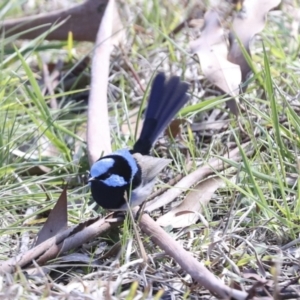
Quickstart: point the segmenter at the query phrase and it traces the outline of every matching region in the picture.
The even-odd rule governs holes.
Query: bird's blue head
[[[90,172],[90,177],[89,181],[99,181],[103,182],[106,186],[111,187],[121,187],[130,184],[138,170],[138,166],[136,161],[128,149],[122,149],[117,151],[116,151],[109,155],[101,158],[96,162],[92,166]]]

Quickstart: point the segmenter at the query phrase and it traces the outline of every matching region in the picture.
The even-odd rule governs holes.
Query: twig
[[[58,82],[54,76],[54,78],[50,78],[49,70],[47,65],[44,61],[42,66],[43,68],[43,75],[45,87],[44,90],[44,94],[46,94],[47,89],[50,96],[51,94],[50,105],[51,109],[57,109],[58,107],[57,99],[55,97],[55,93],[54,91],[58,84]],[[54,72],[57,74],[57,78],[59,74],[58,72]]]
[[[66,20],[61,26],[47,35],[47,40],[66,40],[69,32],[72,32],[74,40],[81,41],[89,41],[94,42],[96,37],[99,25],[100,24],[107,1],[103,0],[98,1],[92,0],[86,0],[84,3],[74,6],[69,9],[64,9],[32,16],[29,16],[17,19],[7,20],[1,23],[0,30],[5,32],[5,36],[19,35],[19,38],[28,39],[33,39],[39,36],[51,28],[51,26],[59,21]]]
[[[129,60],[127,55],[123,48],[121,47],[122,52],[124,61],[138,84],[142,92],[145,93],[145,89],[141,82],[141,81],[137,73]]]
[[[21,241],[20,252],[21,253],[23,253],[27,251],[29,247],[30,240],[30,236],[29,231],[25,231],[22,235]],[[27,208],[25,214],[24,213],[24,218],[26,218],[26,220],[27,221],[23,222],[23,226],[28,221],[27,217],[34,214],[34,213],[37,209],[36,206],[32,206]],[[15,173],[13,173],[13,174],[16,179],[21,185],[22,188],[30,195],[32,194],[31,190],[24,184],[23,183],[22,179]]]
[[[170,256],[188,273],[192,276],[192,278],[215,295],[220,299],[230,299],[232,298],[240,300],[247,298],[247,293],[242,291],[236,290],[229,287],[224,284],[211,273],[203,264],[193,257],[191,253],[182,248],[183,247],[170,236],[147,214],[143,214],[140,221],[139,225],[142,231],[147,234],[156,245],[157,245]]]
[[[87,133],[88,156],[90,165],[92,165],[101,155],[110,153],[111,151],[110,133],[108,112],[107,99],[107,92],[109,72],[110,56],[113,46],[112,39],[113,31],[113,23],[114,0],[110,0],[107,5],[104,15],[98,30],[92,63],[92,67],[91,88],[89,98],[88,114]]]
[[[17,266],[23,268],[30,265],[34,259],[40,266],[45,264],[48,261],[68,251],[81,246],[88,241],[93,239],[98,236],[101,235],[109,230],[122,224],[123,219],[115,219],[113,213],[104,218],[100,218],[92,219],[63,231],[24,253],[22,253],[6,261],[0,263],[0,273],[13,273]]]

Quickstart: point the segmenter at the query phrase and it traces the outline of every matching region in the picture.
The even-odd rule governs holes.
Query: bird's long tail
[[[135,144],[132,152],[137,152],[146,155],[150,152],[151,148],[155,141],[177,113],[185,104],[188,101],[189,97],[186,93],[189,87],[187,83],[181,81],[179,77],[173,75],[167,82],[164,73],[159,73],[155,78],[153,82],[148,104],[145,115],[145,118],[142,130],[139,138]]]

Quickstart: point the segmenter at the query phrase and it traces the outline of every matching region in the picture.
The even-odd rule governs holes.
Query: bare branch
[[[239,290],[232,289],[227,286],[214,276],[203,264],[193,257],[191,253],[182,248],[182,246],[178,243],[165,231],[147,214],[143,214],[140,221],[139,225],[142,231],[148,235],[152,240],[158,246],[175,260],[186,272],[190,274],[192,278],[215,295],[220,299],[247,299],[247,293]]]
[[[111,214],[104,219],[99,217],[95,219],[88,220],[85,222],[77,225],[61,232],[24,253],[22,253],[6,261],[0,262],[0,273],[13,273],[18,265],[21,268],[31,265],[32,261],[35,259],[40,266],[45,264],[48,260],[53,259],[65,252],[78,247],[97,236],[101,235],[109,230],[113,227],[118,227],[121,223],[119,219],[113,219],[113,215]]]
[[[89,99],[87,133],[87,139],[89,163],[91,165],[99,158],[101,154],[107,154],[111,152],[110,133],[107,100],[107,91],[109,71],[110,57],[112,49],[113,21],[114,23],[113,10],[115,5],[114,0],[110,0],[106,8],[104,16],[98,31],[92,64],[92,70],[91,89]]]

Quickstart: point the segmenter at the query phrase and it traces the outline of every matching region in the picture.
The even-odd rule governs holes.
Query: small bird
[[[144,121],[141,133],[132,150],[124,149],[118,150],[108,155],[102,157],[92,165],[89,180],[93,199],[101,206],[106,209],[113,210],[127,210],[129,205],[132,207],[140,205],[144,202],[151,193],[155,183],[157,175],[172,161],[170,159],[160,158],[150,156],[150,151],[155,141],[167,126],[180,109],[190,99],[186,93],[188,89],[188,84],[181,81],[179,77],[173,75],[167,82],[164,73],[159,73],[154,79],[152,86]]]

